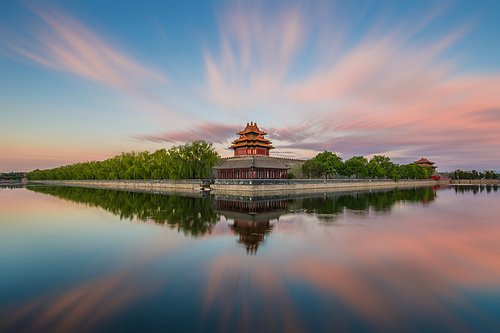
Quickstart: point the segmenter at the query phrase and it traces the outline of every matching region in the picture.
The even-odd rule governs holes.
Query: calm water
[[[365,331],[444,332],[471,331],[500,332],[500,192],[498,186],[473,186],[413,189],[373,193],[323,194],[310,197],[288,198],[283,197],[246,199],[234,197],[188,197],[63,187],[29,186],[25,188],[0,188],[0,331],[5,332],[140,332],[157,331],[244,332],[281,331],[300,332]]]

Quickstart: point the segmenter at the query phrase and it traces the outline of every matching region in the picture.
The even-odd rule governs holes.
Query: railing
[[[376,179],[378,180],[370,179],[216,179],[215,182],[216,185],[288,185],[311,184],[330,184],[353,183],[369,183],[373,182],[382,183],[392,183],[395,181],[391,179]],[[430,181],[429,179],[415,180],[411,179],[407,179],[409,181],[413,181],[417,182],[424,181]],[[400,181],[405,181],[406,179],[400,179]]]

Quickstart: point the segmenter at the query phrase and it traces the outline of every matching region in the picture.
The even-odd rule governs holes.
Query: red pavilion
[[[433,169],[435,171],[437,168],[438,167],[434,165],[435,163],[436,162],[432,162],[427,159],[422,157],[420,160],[412,162],[415,164],[417,164],[423,167],[429,167]]]
[[[234,150],[234,156],[230,158],[224,158],[218,165],[213,168],[217,170],[217,179],[284,179],[288,178],[288,170],[290,167],[283,164],[279,158],[269,156],[269,151],[274,148],[271,142],[263,136],[268,134],[260,130],[256,124],[252,123],[246,125],[244,130],[237,133],[240,137],[232,142],[232,145],[228,148]]]

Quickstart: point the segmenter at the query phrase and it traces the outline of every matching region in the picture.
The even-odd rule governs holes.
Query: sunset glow
[[[336,152],[345,159],[358,155],[385,154],[398,163],[410,163],[424,156],[437,163],[440,171],[460,169],[500,170],[500,63],[498,59],[500,31],[500,4],[492,1],[421,2],[417,4],[357,1],[353,2],[305,1],[282,2],[232,1],[132,4],[121,7],[115,2],[69,4],[63,0],[34,3],[17,1],[6,4],[0,14],[0,141],[0,171],[28,171],[90,160],[102,160],[122,152],[160,149],[199,139],[213,142],[221,156],[232,156],[227,147],[247,122],[256,121],[276,148],[272,155],[305,159],[325,150]]]

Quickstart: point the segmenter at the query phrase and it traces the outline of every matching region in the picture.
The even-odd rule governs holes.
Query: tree
[[[132,152],[119,155],[103,161],[95,161],[73,164],[45,170],[38,170],[27,174],[28,179],[38,180],[51,179],[67,180],[72,179],[148,179],[169,178],[173,179],[190,178],[209,178],[212,167],[219,161],[220,157],[214,148],[212,144],[204,141],[195,141],[181,146],[175,146],[166,151],[165,149],[161,149],[152,154],[147,151],[138,153]]]
[[[331,152],[325,150],[324,152],[320,153],[317,154],[313,159],[322,164],[325,168],[325,177],[329,174],[333,175],[334,174],[341,174],[343,171],[343,162],[342,158]]]
[[[378,163],[372,159],[368,164],[367,167],[368,171],[368,175],[373,178],[377,177],[378,178],[384,178],[387,174],[386,170]]]
[[[367,167],[368,161],[365,157],[361,156],[355,156],[350,159],[345,161],[345,174],[348,176],[356,175],[357,178],[361,176],[362,177],[366,177],[368,173],[368,169]]]
[[[397,182],[398,180],[402,178],[402,172],[401,168],[398,164],[394,164],[394,165],[389,175],[389,177]]]
[[[199,140],[191,143],[190,149],[192,153],[192,158],[195,165],[196,171],[196,178],[207,178],[210,176],[211,170],[219,161],[221,157],[219,155],[211,143]]]
[[[378,164],[381,165],[388,163],[391,163],[390,158],[384,155],[374,155],[370,160],[370,162],[373,162]]]
[[[383,168],[385,172],[385,176],[389,176],[395,166],[395,165],[390,159],[390,158],[384,155],[374,155],[370,161],[370,163],[375,163],[379,165]]]
[[[303,176],[302,167],[302,165],[300,164],[295,164],[290,167],[292,168],[288,170],[288,177],[289,179],[293,179],[298,178]]]
[[[325,166],[320,162],[313,159],[308,159],[302,166],[302,172],[306,177],[313,178],[317,178],[325,174],[326,170]]]

